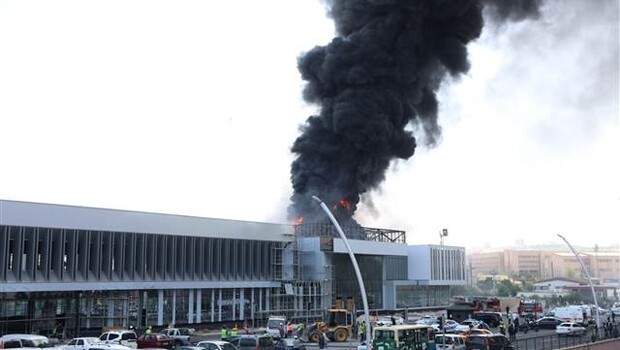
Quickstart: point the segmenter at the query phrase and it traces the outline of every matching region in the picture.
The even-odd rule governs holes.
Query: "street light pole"
[[[313,199],[317,201],[335,227],[339,235],[346,247],[358,281],[364,309],[366,329],[366,336],[367,348],[370,348],[369,344],[371,344],[370,318],[367,297],[365,288],[361,273],[356,258],[340,225],[327,206],[318,196],[312,196]]]
[[[591,277],[586,267],[578,253],[563,235],[557,234],[568,246],[572,252],[576,257],[581,267],[583,273],[586,277],[590,286],[596,310],[596,315],[597,337],[600,327],[600,322],[599,307],[594,287],[592,282]]]

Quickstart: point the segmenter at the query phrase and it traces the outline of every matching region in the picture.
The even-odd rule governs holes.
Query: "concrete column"
[[[92,305],[92,295],[88,295],[87,297],[86,304],[86,328],[90,328],[90,324]]]
[[[232,319],[234,320],[238,319],[236,317],[236,289],[233,288],[232,293]]]
[[[176,290],[173,290],[172,293],[172,319],[171,323],[173,326],[176,325]]]
[[[271,311],[270,304],[270,288],[268,288],[265,290],[266,294],[266,310],[270,312]]]
[[[136,328],[142,328],[142,320],[144,300],[144,292],[139,292],[138,303],[138,312]]]
[[[164,291],[162,290],[158,290],[158,298],[157,325],[159,326],[163,326],[163,322],[164,302]]]
[[[188,292],[188,313],[187,317],[188,321],[189,324],[194,323],[194,291],[195,290],[191,289]]]
[[[263,311],[263,307],[262,302],[263,298],[262,295],[263,290],[261,287],[259,290],[259,311]]]
[[[196,292],[196,313],[195,320],[196,318],[196,323],[201,323],[202,321],[201,315],[202,311],[202,291],[201,289],[197,289]]]
[[[241,320],[245,320],[244,306],[245,302],[244,288],[241,288],[240,291],[239,306],[240,308],[239,317]]]
[[[219,291],[218,302],[218,321],[221,322],[222,320],[222,290],[220,287]]]
[[[107,302],[107,317],[106,324],[108,327],[112,327],[114,324],[114,319],[113,321],[114,313],[114,300],[112,299],[108,299]]]
[[[253,287],[251,290],[251,300],[250,304],[251,306],[250,315],[252,320],[254,320],[254,314],[255,296],[255,290]]]
[[[213,323],[215,320],[215,289],[212,289],[211,292],[211,322]]]
[[[128,309],[128,299],[127,301],[128,294],[125,299],[123,301],[123,327],[127,329],[128,325],[129,319],[128,321],[129,316]]]

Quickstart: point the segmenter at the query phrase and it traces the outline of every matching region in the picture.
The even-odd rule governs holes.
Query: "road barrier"
[[[568,349],[599,349],[594,347],[579,347],[580,345],[593,344],[592,336],[589,332],[579,336],[569,336],[547,335],[518,339],[513,341],[513,345],[516,350],[545,350]],[[620,338],[609,338],[616,341],[620,341]]]

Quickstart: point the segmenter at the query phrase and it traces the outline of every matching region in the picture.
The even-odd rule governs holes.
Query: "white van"
[[[551,311],[555,317],[560,319],[566,322],[576,322],[583,323],[583,314],[585,313],[587,318],[590,316],[590,312],[589,307],[580,305],[570,305],[563,307],[557,307],[552,310]]]
[[[279,339],[281,335],[280,332],[280,328],[282,327],[286,327],[287,321],[285,316],[270,316],[268,319],[266,327],[266,333],[276,339]]]
[[[461,335],[451,334],[447,334],[443,335],[438,333],[435,337],[435,343],[436,349],[441,350],[466,350],[465,337]]]

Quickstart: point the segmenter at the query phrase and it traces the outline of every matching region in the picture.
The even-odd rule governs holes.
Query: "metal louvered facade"
[[[38,282],[66,282],[63,291],[68,288],[81,289],[88,286],[83,284],[68,285],[72,282],[148,282],[155,286],[157,282],[180,281],[272,281],[271,256],[273,249],[280,242],[158,234],[33,227],[0,225],[0,283],[13,282],[0,285],[0,292],[5,291],[36,290]],[[50,284],[41,287],[49,290]]]

